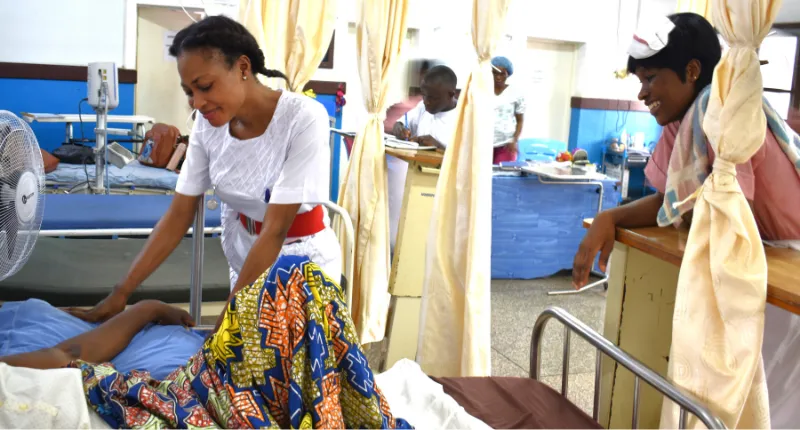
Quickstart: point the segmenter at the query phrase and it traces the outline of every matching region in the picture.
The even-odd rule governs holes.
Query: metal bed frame
[[[203,234],[196,234],[195,232],[208,230],[205,226],[205,200],[200,198],[193,226],[190,230],[192,237],[193,252],[190,285],[190,313],[194,320],[199,322],[202,312],[202,287],[204,248]],[[354,249],[354,231],[352,222],[347,211],[332,202],[321,203],[325,207],[334,215],[339,217],[344,230],[345,237],[343,255],[342,259],[344,266],[343,274],[348,283],[352,283],[353,273]],[[345,288],[346,300],[348,308],[352,307],[352,299],[353,293],[352,288]],[[214,327],[198,326],[199,330],[212,329]]]
[[[662,394],[680,406],[679,428],[683,429],[687,428],[688,414],[695,415],[708,429],[726,429],[724,423],[707,408],[636,359],[620,349],[588,326],[561,308],[549,306],[537,319],[533,329],[530,353],[530,378],[540,381],[541,369],[541,344],[545,327],[551,319],[556,319],[564,325],[564,340],[562,364],[562,379],[561,394],[566,398],[568,390],[568,377],[571,333],[575,333],[597,349],[593,411],[593,420],[598,421],[599,397],[601,382],[601,368],[603,356],[607,356],[630,371],[634,374],[634,399],[631,428],[638,429],[638,411],[640,387],[640,380],[643,380]]]

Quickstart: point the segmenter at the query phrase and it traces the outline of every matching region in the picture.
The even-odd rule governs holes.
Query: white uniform
[[[410,129],[413,136],[421,136],[430,135],[447,147],[452,138],[457,117],[457,112],[455,108],[449,111],[432,114],[426,111],[424,102],[420,102],[416,107],[400,118],[400,122]],[[408,164],[404,161],[388,155],[387,160],[388,201],[390,220],[390,246],[393,251],[399,226],[399,220],[402,204]],[[406,124],[406,117],[409,122]]]
[[[319,203],[328,201],[330,176],[329,124],[327,113],[323,105],[306,96],[283,91],[280,97],[272,120],[263,135],[250,139],[242,140],[230,136],[229,124],[216,128],[201,116],[197,119],[192,130],[186,157],[176,185],[176,193],[193,196],[200,195],[212,187],[222,202],[222,248],[230,266],[231,289],[233,288],[247,256],[257,236],[249,233],[240,222],[239,213],[259,222],[263,220],[268,202],[275,204],[291,204],[302,203],[298,213],[310,211]],[[280,253],[287,255],[305,255],[322,268],[332,280],[339,282],[341,275],[341,250],[335,234],[330,227],[326,211],[324,218],[326,229],[314,235],[296,239],[288,239]]]

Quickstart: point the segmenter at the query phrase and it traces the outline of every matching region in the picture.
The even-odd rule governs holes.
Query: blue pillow
[[[65,340],[91,330],[97,325],[87,323],[64,312],[40,300],[32,299],[26,301],[4,303],[0,309],[0,356],[22,353],[52,347]],[[201,335],[180,326],[162,326],[153,324],[146,327],[135,336],[128,347],[111,361],[120,372],[126,373],[132,370],[148,370],[153,378],[161,380],[178,367],[186,364],[189,358],[201,348],[204,340]]]

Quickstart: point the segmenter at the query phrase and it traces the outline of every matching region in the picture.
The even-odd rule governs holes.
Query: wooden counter
[[[688,229],[650,227],[637,229],[616,229],[616,241],[608,269],[609,277],[603,331],[604,337],[661,375],[666,377],[672,337],[672,322],[679,272],[689,233]],[[633,395],[634,381],[632,374],[608,360],[602,363],[598,421],[606,428],[630,428],[634,399]],[[795,314],[800,313],[800,251],[765,247],[768,267],[767,302]],[[641,389],[639,405],[639,428],[659,428],[662,399],[660,393],[645,384]],[[592,220],[584,220],[584,227],[590,227]]]
[[[768,279],[767,302],[791,312],[800,315],[800,252],[790,249],[765,246],[765,250],[768,266]],[[649,227],[648,228],[630,229],[618,228],[616,232],[616,241],[679,267],[680,267],[688,236],[688,229]],[[593,220],[584,220],[584,227],[588,228]]]

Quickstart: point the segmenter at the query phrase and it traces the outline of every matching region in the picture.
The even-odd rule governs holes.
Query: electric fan
[[[42,156],[35,136],[29,125],[10,112],[0,109],[0,281],[14,275],[28,260],[38,237],[43,217],[45,176]]]

